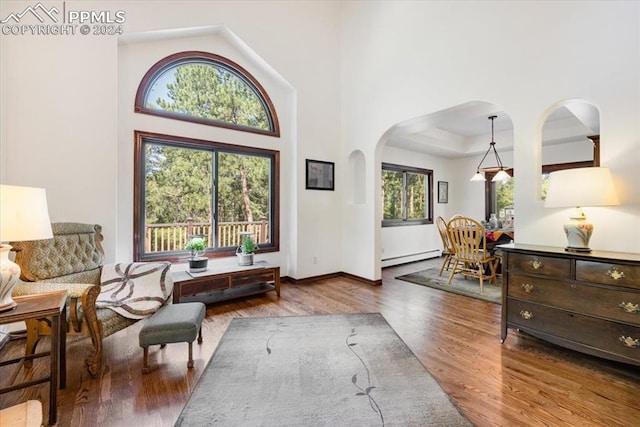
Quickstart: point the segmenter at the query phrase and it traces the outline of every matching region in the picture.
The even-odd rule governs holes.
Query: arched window
[[[159,61],[147,72],[139,85],[135,100],[135,112],[215,126],[275,136],[280,136],[278,122],[274,107],[266,92],[255,78],[238,64],[221,56],[201,51],[187,51],[171,55]]]

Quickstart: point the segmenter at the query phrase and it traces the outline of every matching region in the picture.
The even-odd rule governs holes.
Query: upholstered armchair
[[[168,300],[173,285],[169,271],[170,263],[144,263],[103,265],[104,253],[101,243],[103,239],[101,225],[74,223],[52,223],[53,239],[22,242],[10,242],[16,252],[15,262],[20,265],[22,271],[21,278],[22,282],[14,288],[13,295],[18,296],[60,290],[68,290],[67,311],[67,335],[83,335],[91,338],[94,349],[86,358],[85,364],[90,374],[94,376],[101,370],[103,361],[102,339],[133,324],[138,320],[149,315]],[[143,299],[152,299],[154,304],[153,309],[138,310],[133,316],[124,317],[122,309],[129,309],[136,305],[123,300],[120,295],[128,292],[130,297],[131,282],[136,280],[135,268],[140,265],[149,266],[158,272],[154,280],[162,282],[161,295]],[[33,354],[40,337],[52,334],[49,325],[43,321],[29,321],[27,325],[27,334],[26,355]],[[112,307],[101,306],[100,299],[114,300]]]

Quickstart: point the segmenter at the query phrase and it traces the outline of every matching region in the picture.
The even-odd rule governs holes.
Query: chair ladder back
[[[439,216],[436,218],[436,222],[443,246],[443,253],[454,253],[455,249],[452,243],[447,229],[447,225],[443,217]]]
[[[449,221],[447,227],[457,258],[462,261],[469,262],[477,262],[484,258],[485,243],[484,234],[484,227],[477,221],[472,218],[466,217],[456,217]]]

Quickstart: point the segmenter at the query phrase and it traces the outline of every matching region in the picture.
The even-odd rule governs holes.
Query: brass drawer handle
[[[541,268],[543,264],[538,258],[534,258],[534,259],[529,261],[529,265],[535,270],[537,270]]]
[[[620,336],[619,339],[626,347],[632,348],[636,348],[640,347],[640,341],[639,339],[635,339],[631,337]]]
[[[520,314],[523,319],[528,320],[532,319],[534,317],[532,313],[528,311],[524,310],[525,311],[520,311]]]
[[[608,270],[606,273],[606,276],[611,278],[614,280],[619,280],[624,279],[625,275],[623,271],[619,271],[617,267],[613,267],[612,270]]]
[[[640,312],[640,304],[634,304],[630,302],[620,302],[619,307],[623,309],[625,312],[630,313],[636,313]]]
[[[527,283],[522,283],[521,286],[525,293],[530,293],[533,291],[534,287],[534,285]]]

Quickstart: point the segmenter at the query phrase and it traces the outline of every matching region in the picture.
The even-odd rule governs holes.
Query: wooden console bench
[[[259,261],[250,266],[234,266],[211,268],[201,273],[190,273],[186,271],[173,272],[172,277],[174,282],[173,297],[173,303],[200,301],[207,304],[260,293],[275,291],[278,297],[280,296],[280,266],[271,265],[264,261]]]

